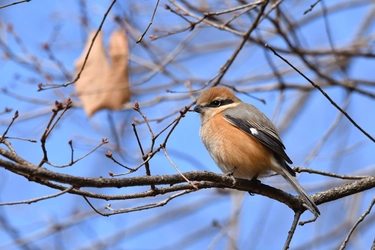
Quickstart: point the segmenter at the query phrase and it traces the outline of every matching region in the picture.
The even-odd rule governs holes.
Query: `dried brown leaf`
[[[109,43],[109,52],[112,62],[112,67],[107,58],[103,42],[102,33],[99,33],[92,48],[84,69],[79,79],[75,84],[75,88],[82,103],[87,116],[91,116],[96,112],[102,109],[106,109],[117,110],[121,109],[124,103],[130,101],[130,92],[128,78],[128,56],[129,50],[126,35],[121,31],[114,31],[111,36]],[[92,32],[88,38],[83,54],[76,60],[76,73],[78,73],[82,66],[87,52],[95,32]]]
[[[122,105],[130,100],[130,91],[128,79],[128,59],[129,53],[128,42],[126,37],[123,31],[119,30],[120,31],[114,31],[111,36],[109,46],[109,54],[111,58],[112,62],[112,66],[108,72],[107,77],[107,87],[113,91],[107,93],[108,95],[106,99],[107,103],[107,108],[115,110],[122,108]]]

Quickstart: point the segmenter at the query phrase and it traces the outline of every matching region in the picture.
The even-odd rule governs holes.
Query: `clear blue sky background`
[[[208,249],[220,234],[220,228],[212,226],[214,221],[225,226],[232,209],[231,195],[223,195],[217,190],[202,190],[174,200],[166,206],[146,211],[107,217],[102,217],[94,213],[82,198],[74,195],[66,195],[29,205],[1,206],[0,210],[11,226],[18,229],[21,237],[37,237],[30,249],[36,249],[47,246],[51,249],[75,249],[89,247],[94,242],[112,249],[173,249],[174,244],[187,235],[196,233],[195,239],[201,237],[193,245],[187,244],[185,249]],[[71,73],[74,68],[74,61],[81,53],[87,33],[80,26],[78,1],[33,1],[0,10],[0,22],[4,25],[11,24],[22,40],[30,53],[37,56],[48,71],[58,73],[56,66],[51,64],[41,45],[50,40],[53,29],[61,29],[51,48]],[[113,147],[115,142],[109,127],[107,111],[101,111],[92,118],[87,120],[83,110],[76,108],[69,111],[53,132],[47,143],[50,160],[57,164],[68,163],[70,158],[69,140],[74,140],[75,156],[81,156],[99,144],[103,137],[109,138],[111,143],[70,168],[53,170],[79,176],[108,176],[108,171],[119,173],[124,171],[104,156],[105,152]],[[41,76],[21,65],[2,58],[0,64],[0,88],[5,88],[23,96],[48,101],[50,106],[25,102],[0,93],[0,110],[9,107],[19,111],[22,119],[28,115],[35,115],[33,119],[16,122],[7,135],[39,139],[50,116],[49,112],[55,100],[59,100],[58,93],[53,90],[38,92],[36,83],[44,81]],[[240,237],[238,248],[243,249],[280,249],[287,235],[293,216],[292,211],[284,205],[259,195],[251,196],[246,194],[240,212]],[[333,133],[317,158],[311,161],[310,168],[347,174],[373,168],[375,146],[343,117],[340,125]],[[309,97],[308,104],[282,136],[287,152],[296,165],[301,165],[339,113],[318,91],[313,91]],[[197,114],[188,113],[167,142],[170,155],[181,171],[204,170],[220,173],[204,148],[198,134],[200,122]],[[322,215],[317,222],[298,228],[292,246],[296,248],[318,236],[322,236],[350,215],[355,219],[366,209],[375,193],[370,189],[361,196],[347,198],[320,206]],[[0,169],[0,202],[25,200],[57,192]],[[335,45],[339,47],[349,43],[353,38],[360,19],[368,5],[364,5],[330,16],[330,22]],[[240,76],[251,74],[258,75],[270,72],[264,57],[264,53],[254,46],[248,46],[241,53],[224,79],[228,83]],[[190,76],[210,80],[233,52],[233,48],[192,58],[187,56],[183,63],[188,69]],[[139,152],[130,124],[134,116],[141,119],[135,111],[113,112],[113,118],[116,124],[125,124],[125,133],[120,143],[127,153],[122,157],[114,155],[128,166],[137,166],[141,161]],[[351,96],[348,112],[369,134],[374,134],[375,110],[374,100],[355,93]],[[103,28],[105,38],[118,26],[113,21],[113,15],[125,13],[138,21],[139,28],[147,26],[154,1],[142,1],[139,6],[144,5],[139,16],[131,12],[127,1],[118,1]],[[301,30],[306,39],[306,44],[312,48],[330,48],[322,19],[311,23],[307,29]],[[254,104],[271,118],[276,108],[279,91],[251,93],[266,101],[266,105],[243,94],[237,95],[244,101]],[[42,157],[41,144],[14,140],[12,144],[19,155],[37,165]],[[353,63],[349,71],[352,77],[374,80],[374,60],[358,58]],[[189,98],[176,102],[170,101],[157,106],[142,109],[149,118],[157,118],[170,113],[190,103]],[[181,20],[163,8],[165,1],[161,1],[153,27],[163,27],[167,29],[182,24]],[[88,1],[89,27],[96,29],[110,1]],[[233,40],[234,36],[225,32],[214,31],[207,28],[191,41],[209,44],[218,40]],[[48,230],[49,225],[77,220],[72,215],[89,213],[84,222],[78,223],[59,233],[43,237],[38,235]],[[329,179],[314,175],[302,174],[298,180],[312,193],[324,190],[322,184]],[[175,170],[161,152],[151,162],[151,169],[154,174],[176,174]],[[154,198],[121,202],[92,201],[96,207],[102,208],[111,202],[113,208],[130,207],[160,200]],[[301,94],[295,91],[286,91],[283,106],[275,121],[276,125],[284,119],[283,115]],[[361,234],[352,249],[368,249],[373,240],[373,226]],[[189,34],[184,33],[155,41],[153,45],[173,50],[176,42]],[[1,29],[0,34],[14,52],[23,59],[27,57],[14,39]],[[326,91],[342,107],[346,91],[333,86]],[[134,88],[138,92],[145,88],[159,85],[168,80],[164,76],[158,75],[145,84]],[[0,231],[0,248],[11,248],[12,239],[4,227]],[[280,177],[275,177],[264,180],[269,184],[294,193]],[[333,153],[361,142],[360,146],[338,158],[331,157]],[[344,238],[347,231],[338,233],[337,240],[329,241],[326,249],[334,249]],[[131,53],[147,60],[145,53],[131,40]],[[0,116],[0,134],[5,129],[12,114]],[[148,129],[140,125],[139,131],[144,143],[148,145]],[[151,100],[155,95],[136,95],[131,102]],[[291,10],[301,15],[309,6],[296,5]],[[289,78],[292,83],[308,84],[299,76],[294,75]],[[224,249],[228,241],[224,237],[213,249]],[[102,191],[109,194],[122,194],[130,191],[123,189]],[[153,127],[157,132],[172,120],[160,124],[152,123]],[[74,93],[74,86],[62,90],[66,96]],[[181,208],[192,211],[182,216],[176,212]],[[278,68],[287,68],[280,60],[274,60]],[[178,94],[160,92],[156,95],[173,96]],[[270,41],[271,45],[280,46],[279,41],[275,39]],[[131,74],[131,80],[136,81],[141,76]],[[302,219],[311,219],[311,214],[305,213]],[[332,187],[336,184],[332,180],[326,188]],[[355,208],[350,205],[354,202],[359,205]],[[175,90],[185,90],[176,85]],[[298,66],[298,60],[290,60]],[[242,90],[252,86],[243,85]],[[137,63],[132,62],[131,66],[135,68]],[[154,34],[152,27],[148,34]],[[273,83],[268,81],[258,85]],[[121,239],[115,241],[114,235]],[[46,115],[36,116],[40,112]],[[337,185],[344,182],[337,180]]]

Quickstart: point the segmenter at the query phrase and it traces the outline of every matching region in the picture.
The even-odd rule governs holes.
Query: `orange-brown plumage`
[[[270,159],[271,159],[270,152],[268,149],[255,139],[238,129],[234,129],[233,125],[227,122],[223,122],[222,115],[219,113],[204,123],[200,130],[200,135],[204,144],[210,153],[212,157],[219,166],[222,171],[226,173],[231,172],[236,166],[236,169],[233,174],[235,177],[244,178],[251,178],[259,175],[261,176],[267,173],[272,165]],[[214,149],[218,147],[218,151]]]
[[[200,113],[202,123],[200,131],[201,138],[205,146],[216,163],[224,173],[232,173],[236,177],[249,179],[255,177],[261,176],[272,170],[282,175],[302,197],[310,211],[316,216],[320,214],[319,210],[315,204],[296,180],[294,171],[287,164],[292,162],[285,152],[285,147],[282,142],[273,123],[260,111],[255,107],[249,104],[244,103],[231,92],[228,88],[220,87],[216,87],[205,90],[198,98],[194,111]]]

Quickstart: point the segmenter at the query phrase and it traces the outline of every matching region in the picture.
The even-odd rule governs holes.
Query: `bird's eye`
[[[221,105],[221,101],[217,100],[213,100],[215,101],[211,102],[211,105],[214,107],[219,107]]]

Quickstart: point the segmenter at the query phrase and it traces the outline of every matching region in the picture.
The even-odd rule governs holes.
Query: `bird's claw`
[[[238,167],[234,167],[232,170],[224,174],[227,176],[231,178],[232,182],[232,187],[233,187],[235,186],[237,182],[234,176],[233,176],[237,168]]]

